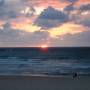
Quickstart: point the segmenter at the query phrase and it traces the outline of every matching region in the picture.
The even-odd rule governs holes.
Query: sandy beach
[[[38,76],[0,76],[0,90],[90,90],[90,76],[84,76],[75,78],[69,77],[65,76],[67,77],[50,77],[42,76],[44,77]]]

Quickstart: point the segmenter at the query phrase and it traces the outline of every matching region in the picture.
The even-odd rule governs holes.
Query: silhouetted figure
[[[73,76],[73,78],[77,78],[78,74],[77,76],[77,73],[74,73]]]

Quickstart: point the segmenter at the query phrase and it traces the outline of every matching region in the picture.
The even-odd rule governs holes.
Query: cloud
[[[79,0],[66,0],[69,2],[74,3],[78,1]]]
[[[72,35],[71,34],[67,34],[64,38],[68,40],[72,40],[80,42],[78,41],[81,41],[90,42],[90,38],[89,40],[90,35],[90,31],[88,31],[90,30],[86,31]]]
[[[90,4],[84,4],[79,7],[78,8],[76,11],[76,14],[72,15],[71,16],[73,22],[77,24],[82,25],[85,27],[90,27]]]
[[[41,29],[41,27],[36,26],[32,24],[32,20],[31,22],[28,18],[26,19],[25,17],[25,21],[23,18],[22,20],[18,22],[16,21],[12,21],[11,23],[11,27],[14,29],[18,29],[25,32],[33,32],[37,31]],[[27,21],[27,19],[28,19],[28,20]]]
[[[88,17],[85,18],[83,17],[79,20],[75,22],[78,24],[80,24],[86,27],[90,27],[90,18],[89,20],[90,17],[86,18]]]
[[[71,12],[77,9],[74,5],[75,4],[70,4],[64,8],[64,11],[69,12]]]
[[[90,31],[88,30],[89,31],[84,31],[86,32],[79,33],[72,35],[69,34],[63,37],[66,41],[69,41],[72,45],[77,46],[90,46],[90,38],[89,40],[90,36]]]
[[[47,39],[49,36],[48,32],[42,31],[29,32],[25,32],[25,31],[18,29],[14,29],[10,27],[12,26],[8,23],[7,23],[3,25],[3,29],[0,29],[0,46],[3,47],[9,47],[7,46],[12,47],[14,47],[19,46],[17,47],[21,46],[19,47],[28,46],[38,46],[43,43],[47,41]]]
[[[68,21],[68,15],[61,11],[59,11],[51,7],[48,7],[48,8],[44,10],[36,20],[34,23],[34,24],[42,27],[43,28],[52,28],[62,24]]]
[[[50,30],[40,30],[33,32],[26,32],[22,30],[18,29],[14,29],[10,27],[12,26],[8,23],[6,23],[5,25],[4,23],[3,29],[0,29],[0,46],[4,46],[5,47],[10,46],[8,47],[13,46],[17,46],[17,47],[21,46],[19,47],[24,46],[41,46],[42,44],[46,44],[50,46],[78,46],[82,45],[83,47],[83,45],[87,46],[90,45],[90,38],[89,40],[90,36],[90,31],[88,30],[84,30],[87,29],[79,25],[72,24],[68,24],[68,23],[65,25],[61,26],[57,28],[54,28]]]
[[[45,7],[45,8],[49,6],[53,7],[54,8],[58,8],[59,9],[69,4],[65,2],[65,4],[63,1],[63,3],[59,0],[25,0],[23,1],[28,1],[29,4],[38,8],[39,7]]]
[[[90,18],[90,0],[0,0],[0,46],[37,46],[43,44],[48,44],[52,46],[72,46],[89,45],[90,47]]]
[[[9,43],[9,42],[13,43],[19,40],[20,34],[23,33],[18,30],[14,30],[10,28],[10,24],[8,23],[7,23],[3,26],[3,29],[0,29],[0,43],[5,42],[5,43]]]
[[[81,5],[79,10],[84,11],[90,10],[90,4],[85,4]]]
[[[53,46],[60,47],[77,47],[81,46],[85,47],[86,46],[90,46],[90,38],[89,40],[90,36],[90,31],[84,31],[86,32],[77,33],[73,35],[68,33],[62,36],[60,36],[57,38],[52,38],[49,40],[52,42],[48,44],[53,47]]]
[[[61,0],[59,1],[66,2],[75,3],[79,1],[77,0]]]
[[[0,7],[4,6],[5,2],[4,0],[0,0]]]
[[[79,1],[75,4],[78,6],[81,6],[83,4],[89,4],[90,2],[90,0],[77,0]]]
[[[0,2],[0,19],[7,19],[5,20],[11,19],[15,19],[20,16],[22,16],[31,17],[35,12],[34,8],[32,8],[34,7],[29,4],[27,3],[29,2],[24,2],[21,0],[12,0],[14,1],[10,0],[3,0],[1,1]],[[22,12],[23,12],[23,13],[22,14]]]
[[[13,7],[8,5],[4,0],[2,0],[0,3],[1,4],[0,7],[0,19],[8,18],[6,19],[11,18],[15,18],[20,14],[18,13],[17,12]]]
[[[86,29],[82,26],[77,24],[71,23],[65,23],[67,24],[63,24],[62,26],[50,29],[47,31],[49,32],[51,37],[56,38],[60,37],[58,36],[63,36],[67,34],[71,34],[72,35],[86,31],[84,30]]]
[[[69,21],[68,23],[72,22],[76,24],[81,25],[85,27],[90,27],[90,4],[85,4],[81,5],[78,7],[74,6],[74,4],[70,4],[64,8],[64,11],[68,14],[69,18],[68,22]]]

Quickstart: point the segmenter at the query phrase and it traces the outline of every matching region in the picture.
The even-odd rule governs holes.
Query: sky
[[[0,0],[0,47],[36,47],[40,46],[45,45],[49,47],[71,47],[90,46],[90,0]]]

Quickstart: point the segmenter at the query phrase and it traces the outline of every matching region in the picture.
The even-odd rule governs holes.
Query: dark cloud
[[[79,0],[66,0],[69,2],[74,3],[78,1]]]
[[[1,1],[0,2],[0,17],[1,19],[6,18],[16,18],[18,14],[12,7],[7,5],[7,3],[3,0]]]
[[[78,8],[78,10],[77,10],[77,15],[74,16],[74,18],[72,18],[72,21],[75,22],[76,24],[79,24],[85,26],[85,27],[90,27],[90,4],[85,4],[85,5],[82,5]],[[74,19],[75,18],[75,19]]]
[[[64,11],[69,12],[73,11],[77,9],[74,5],[75,4],[71,4],[67,6],[64,8]]]
[[[59,1],[66,2],[75,3],[79,0],[61,0]]]
[[[69,18],[72,22],[76,24],[85,26],[86,27],[90,27],[90,4],[84,4],[79,7],[75,9],[74,7],[73,9],[73,4],[68,5],[70,6],[65,7],[64,11],[65,10],[67,12],[72,12],[70,13],[69,14],[70,18]],[[76,10],[75,13],[76,14],[72,14],[74,10]]]
[[[84,18],[78,21],[75,22],[78,24],[80,24],[85,26],[86,27],[90,27],[90,19],[89,18],[85,18],[81,17]]]
[[[48,7],[48,8],[44,10],[36,20],[34,23],[35,24],[42,27],[43,28],[52,28],[62,24],[68,21],[68,15],[61,11],[59,11],[51,7]]]
[[[33,7],[29,5],[28,6],[28,2],[22,2],[22,0],[15,0],[17,1],[13,0],[15,1],[9,0],[1,0],[0,3],[0,19],[7,19],[5,20],[10,19],[15,19],[19,16],[22,15],[21,11],[25,9],[26,9],[26,7],[30,8],[30,12],[31,12],[33,13],[29,13],[23,14],[23,15],[27,17],[27,16],[30,17],[32,16],[35,11]]]
[[[84,4],[80,6],[79,10],[84,11],[90,10],[90,4]]]

